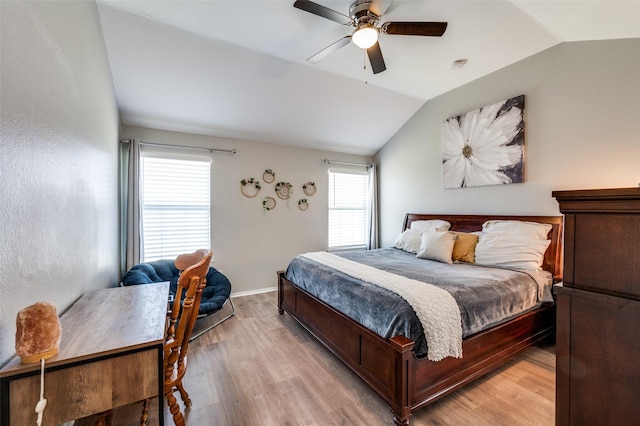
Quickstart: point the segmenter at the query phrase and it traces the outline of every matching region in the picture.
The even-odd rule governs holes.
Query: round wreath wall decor
[[[277,196],[281,199],[286,200],[290,198],[292,194],[293,190],[293,186],[288,182],[278,182],[275,187],[275,189]]]
[[[263,208],[265,211],[269,211],[275,208],[276,204],[276,200],[273,198],[268,196],[266,197],[265,197],[262,203],[263,204]]]
[[[275,179],[275,171],[274,173],[272,169],[266,169],[264,172],[262,177],[264,182],[267,183],[272,183]]]
[[[316,186],[314,182],[309,181],[302,186],[304,194],[308,196],[313,196],[316,192]]]
[[[245,197],[252,198],[256,196],[259,192],[261,188],[260,182],[254,178],[245,179],[241,180],[241,192]]]
[[[300,210],[304,211],[308,209],[309,205],[308,204],[307,199],[300,199],[298,202],[298,206]]]

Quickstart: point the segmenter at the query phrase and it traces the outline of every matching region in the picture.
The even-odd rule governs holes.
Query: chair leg
[[[145,399],[143,403],[143,409],[141,417],[141,423],[140,421],[141,426],[146,426],[148,418],[148,412],[150,401],[149,399]]]
[[[180,411],[180,407],[177,400],[173,394],[173,390],[171,390],[165,394],[170,411],[173,417],[174,422],[175,426],[185,426],[184,417]]]
[[[233,304],[232,300],[230,297],[227,299],[231,305],[232,311],[229,315],[203,330],[196,333],[196,334],[192,335],[189,341],[191,342],[192,341],[200,336],[205,333],[209,331],[218,325],[229,319],[235,315],[235,308]]]
[[[112,418],[113,414],[111,410],[110,410],[98,414],[97,417],[95,426],[111,426],[112,422]]]
[[[184,388],[182,382],[180,382],[176,384],[176,388],[177,388],[186,407],[190,407],[192,406],[192,402],[188,394]]]

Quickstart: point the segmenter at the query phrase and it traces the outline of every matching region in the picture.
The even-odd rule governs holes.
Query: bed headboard
[[[549,234],[549,238],[552,242],[546,252],[542,267],[553,274],[555,282],[562,280],[562,234],[563,216],[516,216],[486,215],[454,215],[432,214],[412,214],[408,213],[405,217],[402,230],[408,229],[412,221],[423,220],[441,219],[448,221],[451,225],[450,231],[471,232],[482,230],[482,225],[489,220],[516,220],[551,224],[552,228]]]

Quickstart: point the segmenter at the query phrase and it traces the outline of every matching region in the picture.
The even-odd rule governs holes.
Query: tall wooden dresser
[[[557,303],[556,425],[631,425],[640,423],[640,188],[611,189],[570,191],[554,191],[553,195],[559,203],[560,211],[565,215],[564,238],[564,284],[556,287]]]

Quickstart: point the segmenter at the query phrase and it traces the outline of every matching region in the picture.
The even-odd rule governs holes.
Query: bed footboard
[[[437,362],[416,358],[413,350],[414,342],[403,336],[396,336],[390,339],[384,339],[329,306],[293,284],[285,278],[283,271],[278,271],[278,309],[281,315],[286,312],[304,327],[317,339],[361,378],[390,405],[396,425],[407,425],[412,412],[433,402],[502,365],[538,342],[554,335],[555,317],[555,306],[552,305],[534,310],[518,318],[467,338],[463,343],[464,357],[459,359],[450,358]]]
[[[410,387],[410,371],[414,370],[413,342],[401,335],[388,340],[384,339],[330,307],[294,285],[284,277],[284,272],[280,271],[278,275],[278,309],[281,314],[286,311],[359,376],[393,407],[394,414],[399,415],[403,420],[407,420],[411,408]]]

